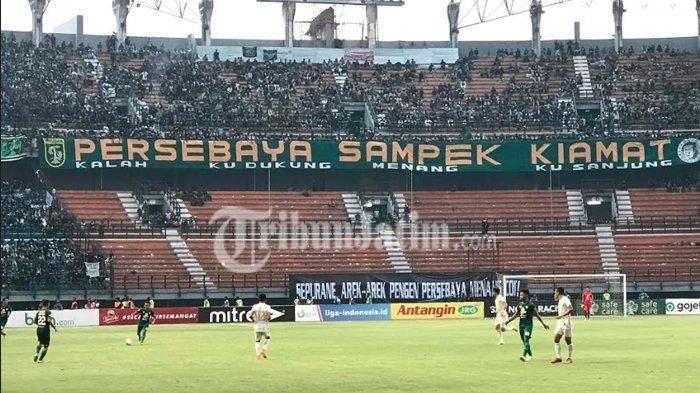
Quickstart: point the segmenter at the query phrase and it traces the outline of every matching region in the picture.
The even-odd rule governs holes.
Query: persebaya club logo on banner
[[[66,153],[65,142],[64,138],[43,138],[44,152],[44,163],[50,167],[59,168],[63,166],[66,162]]]
[[[436,173],[445,172],[526,172],[632,170],[694,164],[700,161],[700,144],[697,138],[593,139],[588,140],[534,141],[494,141],[424,142],[398,141],[265,140],[259,141],[241,140],[100,138],[43,138],[41,162],[43,167],[80,169],[101,168],[184,168],[217,170],[238,169],[296,169],[319,170],[343,169],[378,170],[399,170]]]

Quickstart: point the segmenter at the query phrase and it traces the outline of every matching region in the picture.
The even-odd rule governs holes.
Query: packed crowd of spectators
[[[407,131],[427,134],[446,130],[463,135],[487,134],[504,130],[511,132],[551,130],[591,134],[607,134],[632,125],[662,128],[700,124],[698,58],[657,45],[636,54],[631,48],[621,55],[599,48],[584,48],[573,42],[557,42],[538,58],[529,50],[499,50],[492,55],[473,50],[450,66],[444,62],[423,68],[414,62],[379,64],[350,64],[338,60],[319,63],[297,62],[267,62],[198,58],[192,54],[148,46],[138,49],[131,44],[118,47],[113,37],[95,48],[59,43],[49,35],[39,47],[2,35],[2,125],[16,127],[42,125],[41,136],[61,134],[66,127],[109,136],[261,138],[276,131],[275,137],[307,136],[344,137],[352,118],[345,104],[349,102],[370,102],[377,130],[364,130],[352,136],[360,138],[374,137],[375,131],[401,134]],[[572,56],[588,57],[596,99],[603,100],[602,112],[582,115],[571,102],[582,83],[582,76],[574,74]],[[474,90],[477,82],[492,84],[491,90]]]
[[[53,203],[53,196],[44,189],[23,182],[3,180],[1,189],[2,215],[2,233],[15,233],[49,235],[74,234],[80,227],[80,223],[69,213],[59,205]]]
[[[2,181],[2,284],[7,287],[28,288],[39,289],[84,282],[86,273],[84,262],[105,262],[104,257],[98,251],[83,247],[79,247],[77,242],[71,239],[80,233],[81,224],[75,217],[60,207],[44,189],[35,185],[14,181]],[[104,283],[106,270],[102,268],[102,277],[92,280],[94,285]]]
[[[107,275],[104,266],[104,256],[96,252],[86,251],[77,247],[73,241],[65,238],[30,238],[26,239],[2,240],[2,280],[4,288],[39,289],[55,288],[59,286],[68,287],[81,287],[87,280],[84,262],[97,262],[101,264],[102,276],[96,279],[100,284],[104,283]]]

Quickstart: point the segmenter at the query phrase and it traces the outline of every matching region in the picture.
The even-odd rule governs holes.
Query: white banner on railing
[[[87,310],[51,310],[51,317],[54,321],[56,328],[64,327],[85,326],[99,326],[99,310],[95,309]],[[11,328],[26,327],[36,327],[33,322],[38,310],[16,310],[11,313],[6,326]]]

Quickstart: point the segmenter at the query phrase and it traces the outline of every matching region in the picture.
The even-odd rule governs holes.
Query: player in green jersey
[[[143,344],[146,338],[147,331],[149,327],[150,323],[155,323],[155,314],[152,308],[150,301],[146,301],[143,308],[139,309],[135,314],[138,314],[138,323],[137,332],[138,338],[140,343]]]
[[[6,334],[4,331],[6,325],[9,319],[9,315],[11,314],[11,308],[9,304],[9,299],[5,297],[0,305],[0,335],[5,338]]]
[[[517,310],[513,316],[506,322],[506,325],[517,318],[520,317],[519,326],[520,334],[523,345],[523,354],[520,358],[521,361],[528,361],[532,359],[532,353],[530,343],[533,330],[533,317],[537,317],[537,318],[543,326],[545,330],[549,329],[548,325],[544,323],[537,311],[537,307],[535,305],[529,298],[529,290],[525,289],[520,290],[519,298],[520,302],[518,303]]]
[[[39,344],[37,346],[34,358],[34,362],[43,363],[43,360],[47,353],[50,342],[50,328],[53,328],[57,332],[53,319],[49,310],[49,300],[43,300],[39,309],[34,319],[34,323],[38,326],[36,331]]]

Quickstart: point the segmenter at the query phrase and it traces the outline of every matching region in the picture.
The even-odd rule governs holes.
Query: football
[[[130,346],[132,344],[132,340],[130,338],[126,338],[125,340],[125,344],[128,346]]]

